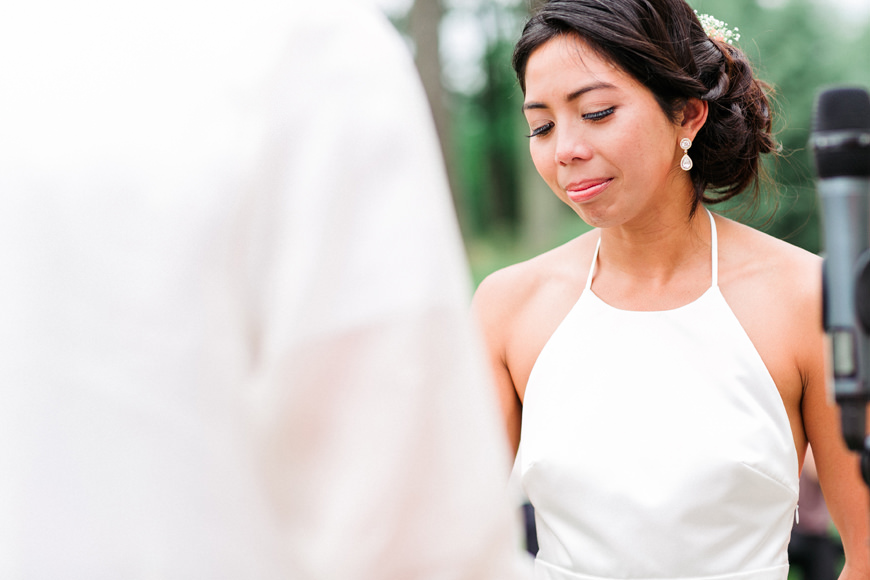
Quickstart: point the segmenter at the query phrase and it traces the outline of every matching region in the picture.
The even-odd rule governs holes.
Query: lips
[[[565,189],[568,196],[574,203],[580,203],[588,201],[598,196],[609,186],[613,179],[593,179],[576,182],[569,184]]]

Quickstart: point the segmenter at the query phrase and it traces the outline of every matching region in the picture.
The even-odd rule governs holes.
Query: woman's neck
[[[599,255],[599,267],[603,273],[651,283],[655,286],[663,286],[673,279],[698,268],[699,264],[708,265],[711,245],[711,228],[707,210],[700,204],[692,216],[686,206],[646,214],[634,221],[601,230],[601,247]]]

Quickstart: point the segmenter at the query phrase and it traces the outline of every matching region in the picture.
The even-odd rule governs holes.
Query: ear
[[[686,103],[682,111],[682,116],[680,121],[681,135],[693,140],[698,132],[706,121],[708,114],[708,102],[695,98],[689,98]]]

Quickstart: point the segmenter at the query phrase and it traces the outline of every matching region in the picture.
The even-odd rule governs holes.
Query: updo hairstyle
[[[690,173],[694,189],[693,214],[699,203],[719,203],[732,198],[753,185],[753,198],[758,196],[759,154],[774,152],[776,144],[771,134],[771,110],[767,95],[771,87],[755,78],[747,57],[737,48],[725,42],[708,37],[694,12],[684,0],[549,0],[526,24],[513,56],[513,66],[524,94],[526,65],[531,54],[549,40],[562,35],[576,35],[601,57],[625,71],[650,90],[669,119],[675,123],[688,98],[694,97],[709,102],[708,118],[694,139],[690,154],[694,163]]]

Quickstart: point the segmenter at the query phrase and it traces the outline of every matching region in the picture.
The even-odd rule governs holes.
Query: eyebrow
[[[581,88],[572,92],[567,95],[566,102],[571,102],[577,99],[581,96],[589,92],[596,90],[617,88],[614,85],[604,82],[599,82]],[[529,102],[523,104],[522,109],[524,111],[534,109],[545,109],[549,107],[541,102]]]

